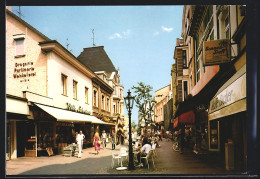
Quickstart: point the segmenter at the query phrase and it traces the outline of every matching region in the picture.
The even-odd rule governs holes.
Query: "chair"
[[[156,146],[157,144],[156,143],[152,145],[152,149],[151,149],[153,153],[153,157],[157,157],[158,156],[156,150]]]
[[[126,157],[126,159],[128,155],[127,148],[128,147],[122,146],[121,146],[119,155],[121,155],[119,156],[123,159],[122,157]]]
[[[153,158],[153,155],[152,157],[153,153],[152,150],[145,156],[141,157],[141,159],[145,159],[145,160],[147,164],[149,170],[149,160],[152,159],[153,164],[154,168],[155,166]]]
[[[114,160],[117,159],[118,160],[118,164],[119,166],[119,161],[121,158],[121,157],[118,153],[112,152],[112,168],[114,168]]]

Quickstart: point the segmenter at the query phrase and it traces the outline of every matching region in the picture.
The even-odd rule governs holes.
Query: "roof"
[[[104,71],[108,73],[110,76],[110,73],[117,71],[114,66],[112,62],[108,56],[104,49],[104,46],[100,46],[96,47],[84,48],[83,52],[77,57],[78,60],[93,71],[95,72],[98,71]]]

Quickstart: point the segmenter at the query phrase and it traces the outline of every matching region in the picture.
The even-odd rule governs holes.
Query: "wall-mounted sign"
[[[67,104],[67,108],[68,110],[76,112],[90,115],[92,113],[89,111],[82,108],[84,107],[79,106],[77,109],[75,105],[69,103],[65,103]]]
[[[32,77],[36,76],[36,72],[34,71],[35,69],[33,66],[34,63],[32,62],[28,62],[24,63],[15,63],[15,66],[13,76],[16,79],[20,79],[20,82],[24,82],[29,81],[29,78]]]
[[[209,113],[219,110],[225,107],[242,99],[246,98],[246,74],[244,74],[241,76],[220,92],[210,101],[210,104]]]
[[[230,42],[228,39],[225,39],[221,40],[217,40],[209,41],[205,41],[203,45],[203,53],[204,65],[206,66],[220,64],[230,62]]]

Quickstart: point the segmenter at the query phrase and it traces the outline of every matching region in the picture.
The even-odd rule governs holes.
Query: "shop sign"
[[[242,99],[246,98],[246,74],[244,74],[228,86],[211,100],[210,104],[209,113],[211,113],[225,107]]]
[[[69,127],[74,127],[74,124],[73,123],[69,123],[59,122],[58,121],[57,126],[61,126],[66,127],[64,126]]]
[[[79,106],[77,109],[76,106],[70,103],[65,103],[67,104],[67,108],[68,110],[76,112],[90,115],[91,113],[87,110],[83,109],[83,107]]]
[[[226,63],[230,61],[230,41],[227,39],[223,39],[221,40],[205,41],[203,45],[203,47],[204,65],[207,66],[219,64]]]
[[[35,69],[33,65],[35,63],[31,62],[28,62],[24,63],[15,63],[15,66],[13,76],[16,79],[20,79],[20,82],[24,82],[29,81],[30,78],[36,76],[36,74]]]

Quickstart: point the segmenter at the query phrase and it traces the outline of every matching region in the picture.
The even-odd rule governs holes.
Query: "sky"
[[[119,68],[120,78],[120,82],[124,87],[124,96],[126,96],[128,90],[132,91],[131,86],[136,86],[138,82],[142,82],[153,87],[153,97],[155,91],[170,84],[171,76],[171,65],[175,62],[173,58],[174,50],[176,42],[176,38],[181,38],[181,31],[183,6],[167,5],[160,5],[156,6],[20,6],[20,9],[22,14],[21,18],[52,40],[56,40],[71,52],[77,58],[84,48],[93,47],[93,36],[92,29],[94,29],[94,42],[96,46],[103,46],[106,52],[117,70]],[[138,110],[135,106],[132,112],[132,121],[138,122]],[[13,12],[18,15],[18,6],[13,6]],[[127,115],[126,108],[124,113]]]

